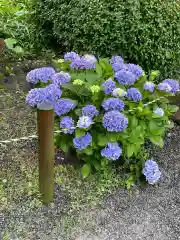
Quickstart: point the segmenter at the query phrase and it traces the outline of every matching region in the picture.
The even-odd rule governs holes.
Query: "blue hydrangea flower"
[[[97,61],[96,57],[93,55],[91,55],[87,54],[82,57],[82,58],[87,61],[93,63],[91,64],[95,64]]]
[[[82,65],[80,69],[95,69],[96,67],[96,63],[92,62],[87,59],[82,57]]]
[[[47,82],[52,80],[52,77],[54,73],[55,75],[55,70],[51,67],[41,67],[43,68],[39,68],[32,70],[27,74],[26,79],[29,83],[37,84],[40,81],[44,83],[48,83]]]
[[[114,111],[110,111],[106,113],[105,114],[103,118],[103,127],[107,129],[107,131],[112,132],[120,132],[124,130],[128,127],[128,118],[123,114],[122,114],[118,111],[112,110]]]
[[[160,179],[161,175],[161,173],[159,169],[158,165],[155,161],[151,160],[147,160],[145,163],[145,165],[143,169],[143,171],[142,171],[145,176],[147,181],[148,181],[149,184],[155,184]]]
[[[66,116],[62,118],[60,122],[60,128],[62,128],[62,132],[66,134],[71,134],[73,133],[75,128],[74,125],[74,121],[71,117],[67,116]]]
[[[167,83],[162,83],[158,84],[157,88],[158,86],[158,90],[163,91],[169,93],[172,91],[172,87]]]
[[[102,105],[103,108],[107,111],[114,110],[116,110],[120,111],[124,109],[124,102],[121,100],[117,98],[109,98],[105,100],[104,101]]]
[[[53,84],[60,85],[61,85],[65,84],[69,82],[71,78],[70,74],[62,71],[58,73],[56,73],[52,76],[52,80]]]
[[[82,66],[82,60],[80,56],[76,57],[75,59],[73,59],[71,64],[70,65],[71,68],[74,69],[83,69]]]
[[[134,64],[124,64],[124,66],[125,68],[136,76],[136,80],[137,79],[141,76],[142,76],[144,72],[142,68],[138,65]]]
[[[91,144],[92,140],[92,136],[88,133],[86,134],[85,135],[78,138],[76,137],[73,139],[74,147],[79,150],[83,150],[84,149]]]
[[[61,97],[62,93],[62,92],[59,87],[56,87],[58,86],[54,84],[50,84],[45,88],[49,94],[49,99],[53,100],[51,101],[56,100]]]
[[[133,85],[137,79],[136,75],[129,71],[125,69],[123,69],[115,73],[115,78],[120,84],[129,85]]]
[[[71,68],[76,69],[92,69],[96,68],[96,63],[95,59],[97,59],[93,56],[89,55],[86,55],[82,57],[76,57],[72,62],[70,65]]]
[[[76,107],[76,104],[70,99],[60,98],[62,99],[59,99],[56,103],[54,107],[55,113],[59,116],[66,114],[72,110]]]
[[[112,92],[116,87],[116,85],[114,81],[110,79],[108,80],[107,80],[101,85],[104,86],[104,93],[107,94],[111,94]]]
[[[153,112],[155,114],[159,115],[160,116],[164,116],[164,110],[161,108],[157,107]]]
[[[31,106],[34,107],[38,106],[36,105],[38,104],[46,101],[47,99],[47,93],[44,88],[34,88],[36,89],[31,89],[26,97],[26,103]]]
[[[101,150],[101,156],[102,156],[110,160],[115,160],[119,159],[120,155],[121,157],[122,150],[118,144],[117,142],[112,142],[114,143],[108,143],[106,147],[105,148]]]
[[[82,108],[82,115],[85,116],[90,116],[88,117],[92,118],[98,115],[99,113],[99,112],[94,105],[86,105],[86,106]]]
[[[123,63],[123,58],[120,56],[113,56],[110,61],[110,64],[117,63],[115,62]]]
[[[72,51],[73,52],[67,52],[64,56],[64,60],[67,61],[71,61],[77,58],[78,56],[78,54],[77,53]]]
[[[34,107],[35,107],[39,106],[43,104],[44,105],[53,105],[55,100],[56,100],[60,97],[62,93],[60,89],[56,86],[52,84],[51,84],[44,88],[35,88],[30,90],[26,98],[26,103],[31,106]]]
[[[179,83],[177,80],[169,79],[164,80],[162,83],[170,84],[169,85],[171,88],[171,93],[175,93],[174,94],[178,92],[180,88]]]
[[[134,88],[129,88],[127,91],[127,97],[128,99],[133,101],[136,102],[142,100],[142,95],[138,89]]]
[[[146,82],[144,85],[144,89],[151,92],[154,92],[155,84],[152,82]]]
[[[122,63],[120,62],[114,62],[112,65],[113,70],[116,72],[117,72],[123,69],[124,67],[123,61]]]
[[[110,64],[111,64],[114,71],[116,72],[122,70],[124,66],[123,58],[120,56],[113,56],[111,60],[110,59]]]
[[[120,88],[115,88],[112,93],[113,96],[116,97],[125,97],[127,94],[127,92]]]
[[[91,118],[88,116],[81,116],[78,121],[77,123],[77,127],[80,128],[86,129],[90,127],[92,124],[93,123]]]

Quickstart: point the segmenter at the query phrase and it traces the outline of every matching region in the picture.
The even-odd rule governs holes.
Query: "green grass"
[[[25,143],[27,142],[18,142],[0,146],[1,153],[0,158],[1,167],[0,176],[0,212],[5,212],[11,216],[18,214],[30,218],[30,222],[36,213],[41,213],[42,209],[42,204],[40,200],[38,180],[38,154]],[[113,169],[107,169],[104,171],[92,174],[85,179],[81,177],[80,169],[74,166],[62,166],[60,165],[55,167],[55,189],[57,197],[54,202],[55,204],[53,208],[59,207],[63,209],[63,213],[60,217],[60,219],[55,219],[59,224],[59,220],[62,224],[63,230],[65,235],[70,234],[78,229],[77,226],[81,224],[81,220],[82,213],[88,209],[93,211],[103,200],[104,196],[112,193],[123,185],[123,182],[120,175]],[[26,136],[34,134],[36,131],[36,119],[35,114],[30,111],[30,109],[25,106],[25,97],[23,92],[13,93],[7,90],[2,87],[0,91],[2,111],[0,111],[1,121],[1,136],[0,140],[4,140],[16,137]],[[29,221],[25,223],[17,222],[12,218],[9,225],[3,230],[3,240],[7,240],[12,231],[25,240],[31,240],[30,236],[33,235]],[[23,209],[18,209],[22,202],[23,204]],[[60,185],[61,192],[58,191],[57,185]],[[51,216],[47,216],[50,222],[51,220]],[[53,210],[51,205],[47,208]],[[11,111],[7,111],[7,109],[11,109]],[[85,223],[88,219],[83,222]],[[58,227],[58,225],[53,227]]]
[[[104,197],[113,193],[117,189],[124,186],[124,182],[119,174],[113,169],[107,169],[101,172],[97,172],[89,176],[83,180],[79,169],[72,166],[68,166],[64,167],[60,166],[56,168],[56,172],[59,176],[56,178],[56,182],[59,182],[65,195],[66,195],[69,200],[69,208],[67,213],[62,219],[62,224],[63,230],[66,235],[71,232],[75,231],[78,225],[82,225],[81,213],[85,211],[94,209],[99,206],[102,202]]]

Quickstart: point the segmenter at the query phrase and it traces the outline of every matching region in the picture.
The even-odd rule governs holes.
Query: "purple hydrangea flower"
[[[69,82],[71,78],[70,74],[62,71],[58,73],[56,73],[52,76],[52,80],[53,84],[60,85],[61,85],[65,84]]]
[[[108,143],[106,147],[105,148],[101,150],[101,156],[102,156],[110,160],[115,160],[119,159],[120,155],[121,157],[122,150],[118,144],[117,142],[112,142],[114,143]]]
[[[160,179],[161,175],[161,173],[159,169],[158,165],[155,161],[151,160],[147,160],[145,163],[145,165],[143,169],[143,171],[142,171],[145,176],[147,181],[148,181],[149,184],[155,184]]]
[[[107,111],[113,110],[117,110],[120,111],[124,109],[124,102],[121,100],[117,98],[110,98],[106,99],[102,105],[103,108]]]
[[[123,63],[123,58],[120,56],[113,56],[110,61],[110,64],[112,64],[116,62]]]
[[[87,54],[82,57],[82,58],[87,61],[92,63],[93,64],[97,62],[97,60],[95,56],[93,55],[91,55]]]
[[[106,113],[105,114],[103,118],[103,127],[107,129],[107,131],[112,132],[120,132],[124,130],[128,127],[128,119],[125,115],[120,113],[120,112],[113,110],[114,111],[110,111]]]
[[[58,87],[54,84],[49,84],[45,89],[47,90],[49,94],[49,98],[51,98],[53,102],[53,100],[56,100],[61,97],[62,93],[62,92],[59,87]]]
[[[142,95],[138,89],[134,88],[129,88],[127,91],[127,97],[128,99],[133,101],[136,102],[142,100]]]
[[[98,115],[99,113],[99,112],[94,105],[86,105],[86,106],[82,108],[82,115],[85,116],[90,116],[88,117],[92,118]]]
[[[92,69],[96,68],[96,61],[97,61],[95,57],[90,55],[86,55],[82,57],[76,57],[72,62],[70,65],[71,68],[76,69]]]
[[[164,110],[161,108],[157,107],[153,112],[155,114],[159,115],[160,116],[164,116]]]
[[[178,92],[180,88],[179,83],[177,80],[169,79],[164,80],[162,83],[169,84],[169,85],[171,88],[171,93],[177,93]]]
[[[108,80],[107,80],[101,85],[104,86],[104,90],[105,94],[110,94],[116,87],[116,85],[114,81],[110,79]]]
[[[125,69],[123,69],[115,73],[115,78],[120,84],[129,85],[133,85],[137,79],[137,76],[131,72]]]
[[[111,60],[110,59],[110,64],[111,64],[114,71],[116,72],[122,70],[124,66],[123,58],[120,56],[113,56]]]
[[[54,107],[54,109],[57,115],[60,116],[64,114],[66,114],[76,107],[76,104],[70,99],[60,98],[62,99],[59,99],[56,103]]]
[[[78,121],[77,123],[77,127],[80,128],[86,129],[90,127],[92,124],[93,123],[91,118],[88,116],[81,116]]]
[[[81,69],[95,69],[96,67],[96,63],[91,59],[85,58],[87,57],[82,57],[82,61],[81,59],[82,63]]]
[[[67,134],[71,134],[73,133],[75,128],[74,125],[74,121],[71,117],[67,116],[66,116],[62,118],[60,122],[60,128],[62,128],[63,133]]]
[[[27,74],[26,79],[27,81],[31,83],[36,84],[40,81],[44,83],[48,83],[47,82],[52,80],[52,77],[54,73],[55,75],[55,70],[51,67],[41,67],[43,68],[39,68],[32,70]]]
[[[47,93],[44,88],[34,88],[36,89],[31,89],[26,97],[26,103],[31,106],[34,107],[38,106],[37,105],[37,104],[45,102],[47,99]]]
[[[162,83],[158,84],[157,88],[158,86],[158,90],[163,91],[169,93],[172,91],[172,87],[167,83]]]
[[[139,65],[133,64],[124,64],[125,69],[126,69],[132,73],[136,76],[136,80],[137,79],[141,76],[142,76],[144,71],[143,70]]]
[[[71,68],[74,69],[82,69],[82,60],[80,56],[76,57],[75,59],[73,59],[71,64],[70,65]]]
[[[70,61],[75,59],[79,56],[78,55],[77,53],[72,51],[73,52],[67,52],[64,56],[64,60],[66,61]]]
[[[73,140],[74,146],[74,147],[79,150],[83,150],[84,149],[91,144],[92,140],[92,136],[88,133],[83,136],[77,138],[76,136]]]
[[[117,72],[123,69],[124,67],[123,61],[122,63],[120,62],[114,62],[112,65],[113,70],[116,72]]]
[[[154,92],[155,84],[152,82],[146,82],[144,85],[144,89],[151,92]]]
[[[54,84],[50,84],[45,88],[35,88],[30,90],[26,98],[26,103],[31,106],[33,107],[37,107],[37,106],[42,104],[46,105],[51,104],[49,105],[53,105],[56,100],[60,97],[62,93],[60,89],[55,85]]]

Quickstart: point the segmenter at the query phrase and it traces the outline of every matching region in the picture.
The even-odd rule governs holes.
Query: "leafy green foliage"
[[[82,174],[83,178],[85,178],[90,174],[91,170],[91,165],[89,164],[84,164],[82,168]],[[88,155],[88,154],[87,153],[87,155]]]
[[[180,62],[180,25],[179,0],[170,1],[168,0],[163,1],[159,0],[118,0],[114,1],[100,0],[85,0],[81,1],[77,0],[45,0],[37,2],[37,14],[41,19],[40,24],[49,32],[56,37],[63,51],[75,50],[78,52],[89,52],[97,54],[101,56],[108,56],[117,53],[125,57],[132,62],[137,63],[143,67],[147,72],[150,69],[159,69],[162,73],[164,78],[166,76],[170,77],[178,73]],[[102,73],[98,66],[97,71],[101,76]],[[153,79],[152,74],[149,79]]]
[[[102,126],[102,120],[105,113],[102,107],[102,103],[112,95],[106,95],[101,83],[110,78],[114,79],[112,67],[109,63],[108,59],[100,59],[96,65],[96,69],[92,70],[74,70],[69,67],[70,62],[69,60],[68,64],[63,61],[53,61],[59,69],[63,69],[69,72],[72,78],[69,83],[62,85],[63,97],[65,96],[75,101],[76,101],[77,107],[67,115],[73,118],[76,128],[73,134],[67,134],[61,133],[56,136],[55,144],[65,152],[68,152],[71,147],[77,152],[78,159],[83,160],[84,164],[81,169],[81,173],[84,179],[94,171],[104,171],[113,162],[101,156],[101,150],[105,148],[108,143],[118,143],[122,149],[122,154],[119,160],[120,165],[126,166],[133,173],[127,181],[127,189],[131,186],[132,181],[138,177],[141,173],[145,158],[139,157],[143,151],[145,142],[148,140],[154,144],[162,148],[164,144],[163,140],[166,130],[172,127],[172,123],[169,118],[178,110],[177,106],[170,104],[167,97],[173,95],[170,93],[159,92],[156,86],[154,92],[149,92],[143,89],[144,83],[148,81],[149,77],[145,75],[140,77],[135,83],[134,86],[140,90],[143,96],[143,100],[138,102],[129,101],[125,96],[120,99],[125,103],[124,114],[128,119],[128,128],[120,132],[109,132]],[[86,129],[77,128],[77,123],[82,111],[81,109],[88,104],[93,104],[99,112],[98,116],[93,117],[93,124]],[[91,134],[93,142],[81,150],[75,149],[73,142],[74,137],[79,138],[86,135],[87,132]],[[154,110],[158,107],[162,108],[164,112],[163,116],[161,115],[154,114]],[[116,80],[116,87],[121,88],[123,87],[125,91],[130,87],[126,85],[122,86]],[[98,86],[98,91],[92,91],[92,86]],[[64,116],[56,117],[58,127],[60,119]],[[80,84],[76,84],[76,80],[74,84],[75,79],[80,79]],[[154,76],[151,71],[150,77]],[[156,78],[158,75],[156,71]]]
[[[13,38],[8,38],[4,40],[5,43],[7,48],[13,51],[18,54],[23,54],[24,52],[24,51],[21,46],[16,45],[17,43],[17,41]]]
[[[42,52],[42,44],[45,44],[43,30],[38,27],[38,20],[35,13],[34,6],[35,2],[30,0],[0,0],[0,23],[1,21],[0,30],[0,38],[4,38],[7,48],[17,54],[23,54],[24,52],[29,55],[29,52],[33,52],[41,49]],[[46,40],[47,44],[50,38],[47,38]]]

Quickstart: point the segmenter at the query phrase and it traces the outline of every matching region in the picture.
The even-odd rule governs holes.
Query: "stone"
[[[178,111],[177,112],[172,118],[172,120],[178,124],[179,126],[180,124],[180,110]]]

